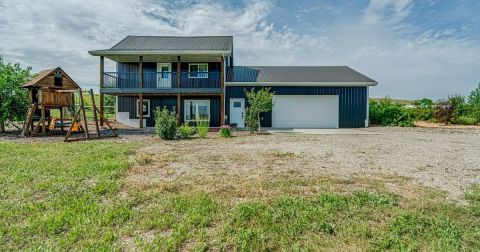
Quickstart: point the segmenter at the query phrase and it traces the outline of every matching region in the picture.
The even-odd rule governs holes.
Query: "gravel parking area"
[[[480,130],[404,128],[369,128],[360,130],[370,134],[324,135],[292,134],[281,134],[246,136],[223,139],[216,138],[153,142],[150,146],[138,152],[137,158],[146,159],[148,164],[131,168],[128,180],[134,184],[145,186],[149,184],[180,179],[199,181],[222,177],[227,181],[244,180],[267,180],[285,176],[294,178],[327,177],[348,180],[360,178],[391,177],[402,178],[418,184],[439,189],[445,192],[448,198],[461,201],[466,189],[473,184],[480,184]]]

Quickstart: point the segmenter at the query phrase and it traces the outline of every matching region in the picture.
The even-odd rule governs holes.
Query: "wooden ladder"
[[[26,119],[23,126],[23,134],[24,136],[28,136],[30,132],[32,123],[33,123],[33,119],[35,112],[38,107],[38,104],[36,103],[32,104],[31,105],[29,108]]]

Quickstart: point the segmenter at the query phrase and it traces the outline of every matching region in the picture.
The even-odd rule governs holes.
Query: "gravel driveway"
[[[363,177],[386,177],[390,176],[412,178],[415,183],[445,191],[450,199],[461,199],[466,189],[473,184],[480,184],[480,130],[404,128],[369,128],[360,130],[370,134],[324,135],[292,134],[279,134],[236,137],[229,139],[220,139],[216,138],[173,141],[153,141],[152,145],[140,151],[140,155],[147,155],[153,162],[139,168],[132,168],[129,177],[130,182],[154,183],[159,181],[174,180],[179,177],[196,178],[211,178],[225,175],[229,179],[239,178],[244,179],[267,179],[292,174],[297,177],[329,176],[344,179]]]
[[[153,161],[141,167],[132,167],[128,177],[132,182],[151,183],[174,180],[180,178],[197,182],[206,179],[223,177],[227,181],[232,179],[243,180],[266,180],[280,177],[299,178],[319,177],[326,176],[345,180],[361,178],[396,177],[411,179],[416,183],[445,191],[450,199],[461,200],[466,190],[473,184],[480,184],[480,129],[410,128],[373,127],[364,129],[346,130],[347,134],[340,134],[336,131],[332,134],[284,133],[251,136],[244,132],[236,134],[241,136],[228,139],[220,139],[212,132],[210,138],[172,141],[162,141],[152,134],[124,134],[117,138],[112,138],[102,141],[118,141],[122,142],[141,141],[148,143],[149,147],[140,150],[137,155],[145,155]],[[13,134],[0,135],[0,140],[25,143],[43,141],[63,141],[63,137],[20,138]]]

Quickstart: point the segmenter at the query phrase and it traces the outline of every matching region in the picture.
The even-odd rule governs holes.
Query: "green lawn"
[[[480,188],[473,188],[468,196],[470,205],[464,206],[443,200],[440,193],[432,191],[421,192],[419,197],[406,198],[381,190],[362,190],[346,193],[341,193],[330,188],[343,185],[339,181],[317,178],[278,178],[260,186],[266,190],[275,188],[284,193],[263,199],[251,197],[246,193],[240,201],[238,195],[230,194],[227,180],[221,185],[214,179],[187,185],[180,180],[170,181],[160,185],[139,187],[129,185],[126,176],[130,165],[141,165],[153,162],[146,157],[134,157],[137,149],[144,147],[146,143],[119,143],[102,141],[75,143],[45,143],[23,144],[0,142],[0,250],[116,250],[136,248],[150,250],[174,251],[180,249],[202,251],[210,249],[227,251],[316,250],[330,248],[341,250],[387,250],[480,251]],[[291,189],[314,184],[327,185],[315,195],[306,195]],[[201,189],[212,184],[219,186],[219,193],[206,193]],[[259,185],[246,183],[244,190],[248,190]],[[176,162],[173,155],[169,161]]]

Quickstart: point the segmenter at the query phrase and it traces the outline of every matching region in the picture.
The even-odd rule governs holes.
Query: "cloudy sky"
[[[234,35],[235,64],[240,65],[349,65],[381,83],[370,90],[371,96],[378,97],[387,96],[414,99],[424,97],[438,98],[455,93],[467,95],[480,81],[480,0],[366,0],[348,1],[326,0],[286,1],[276,0],[204,1],[182,0],[171,1],[149,0],[121,0],[113,1],[85,0],[72,1],[66,0],[0,0],[0,53],[7,62],[17,62],[24,66],[32,66],[34,71],[61,65],[84,88],[98,86],[98,58],[88,55],[88,50],[109,48],[127,35]]]

